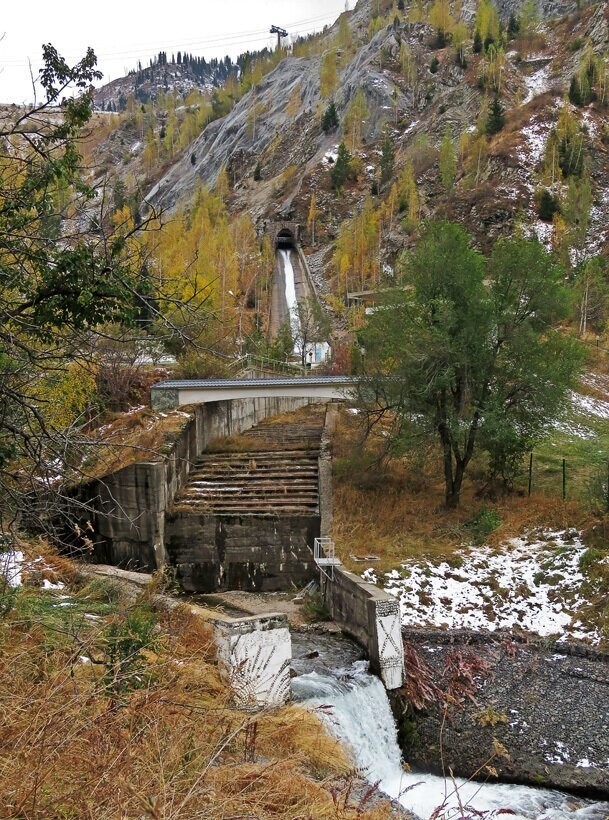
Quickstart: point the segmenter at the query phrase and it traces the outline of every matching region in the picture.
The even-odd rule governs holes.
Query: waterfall
[[[282,250],[281,248],[278,252],[282,260],[285,280],[285,293],[288,312],[290,325],[294,339],[299,335],[299,319],[296,311],[297,305],[296,291],[294,273],[291,257],[291,249]]]
[[[458,803],[484,813],[485,820],[501,816],[507,809],[512,817],[535,820],[562,820],[568,818],[581,818],[587,820],[604,820],[608,817],[609,805],[584,800],[560,792],[508,784],[480,784],[456,778],[454,782],[434,775],[405,772],[402,767],[396,727],[385,689],[379,679],[368,673],[366,661],[357,661],[348,668],[325,672],[311,671],[293,678],[292,691],[295,698],[311,709],[330,705],[332,710],[320,709],[317,713],[327,724],[331,732],[351,750],[355,763],[370,783],[378,783],[381,791],[398,800],[406,808],[425,820],[430,818],[438,806],[444,806],[436,817],[446,820],[479,815],[473,812],[461,813]]]

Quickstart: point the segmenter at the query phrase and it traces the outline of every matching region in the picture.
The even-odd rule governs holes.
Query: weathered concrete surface
[[[335,430],[338,413],[336,405],[331,404],[327,406],[324,428],[322,435],[319,458],[319,498],[320,520],[320,535],[328,538],[331,534],[333,512],[332,501],[332,462],[331,441]]]
[[[191,592],[210,592],[230,589],[271,592],[288,588],[301,588],[314,578],[316,573],[312,552],[313,539],[319,535],[319,516],[274,516],[197,514],[177,511],[168,514],[166,524],[166,544],[170,562],[176,567],[178,580],[185,590]]]
[[[295,410],[310,403],[309,398],[295,397],[252,398],[214,402],[192,408],[192,418],[176,441],[154,461],[133,464],[82,488],[80,498],[94,509],[91,538],[94,544],[93,558],[98,562],[151,571],[166,563],[165,536],[165,515],[176,493],[184,484],[192,466],[201,452],[215,440],[249,429],[267,417]],[[89,534],[83,521],[82,529]]]
[[[253,709],[282,706],[290,699],[290,683],[291,639],[286,616],[280,613],[270,613],[260,616],[220,619],[214,623],[214,634],[217,647],[219,667],[230,685],[235,703],[240,708]]]
[[[248,401],[255,402],[291,400],[320,403],[332,400],[343,400],[352,395],[358,378],[351,376],[319,376],[314,374],[307,377],[284,375],[263,379],[250,378],[209,380],[167,380],[153,385],[151,389],[151,402],[154,409],[166,409],[203,404],[221,404],[227,402]],[[171,398],[171,406],[167,397]]]
[[[404,657],[401,634],[399,603],[395,598],[340,566],[335,566],[331,578],[321,575],[321,589],[324,602],[332,618],[342,626],[345,632],[353,637],[367,649],[372,671],[378,673],[386,688],[390,690],[401,687],[404,681]]]
[[[462,711],[454,710],[451,719],[445,722],[440,743],[444,715],[442,706],[431,706],[424,712],[407,713],[402,742],[405,759],[414,767],[441,773],[440,747],[446,769],[451,768],[455,775],[469,777],[490,759],[499,779],[582,792],[590,796],[609,796],[609,655],[597,652],[582,644],[523,643],[513,636],[462,631],[410,630],[404,631],[405,639],[412,644],[432,671],[434,682],[444,690],[452,674],[450,660],[457,655],[466,664],[473,655],[488,665],[488,671],[476,673],[474,701],[468,701]],[[493,755],[494,737],[508,750],[509,758]]]

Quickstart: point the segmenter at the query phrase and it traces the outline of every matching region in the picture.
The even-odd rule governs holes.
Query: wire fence
[[[545,451],[533,451],[526,456],[518,484],[529,494],[540,492],[559,497],[566,501],[571,500],[588,503],[591,507],[599,511],[609,512],[609,455],[602,450],[594,457],[584,457],[571,454],[563,456],[559,453],[549,453]]]

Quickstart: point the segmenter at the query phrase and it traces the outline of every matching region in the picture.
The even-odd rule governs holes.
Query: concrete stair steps
[[[200,501],[185,500],[180,501],[177,505],[177,509],[187,509],[192,512],[211,513],[218,515],[238,515],[244,513],[258,515],[288,514],[313,515],[317,513],[318,509],[316,503],[299,503],[294,501],[282,505],[268,504],[258,501],[248,504],[223,504],[207,503]]]
[[[247,480],[274,481],[282,481],[316,479],[317,475],[317,468],[310,468],[305,466],[300,468],[282,469],[266,469],[258,470],[254,468],[218,470],[198,470],[190,477],[189,481],[216,481],[237,482]]]
[[[190,509],[203,509],[215,512],[228,509],[232,511],[247,510],[256,510],[263,509],[269,511],[283,512],[287,509],[297,508],[311,512],[317,511],[317,499],[290,499],[280,502],[275,499],[264,499],[264,498],[234,501],[215,499],[201,499],[185,498],[180,500],[177,506],[182,507],[186,506]]]
[[[206,480],[189,482],[188,487],[189,491],[194,491],[200,494],[205,493],[259,493],[263,492],[280,495],[286,495],[293,492],[317,492],[317,482],[313,481],[291,481],[288,483],[270,483],[259,481],[249,481],[243,484],[232,482],[212,482]]]
[[[266,439],[270,441],[274,441],[295,442],[318,441],[320,437],[320,430],[295,430],[293,433],[282,431],[275,432],[270,428],[262,430],[252,430],[242,435],[243,439]]]
[[[255,458],[235,460],[215,461],[206,463],[197,462],[191,471],[209,471],[213,469],[219,471],[227,471],[239,469],[257,469],[261,471],[268,470],[286,469],[290,465],[295,467],[310,468],[317,468],[318,458],[302,459],[292,459],[281,457],[273,460],[269,459],[260,460]]]
[[[273,451],[258,450],[254,450],[218,453],[208,453],[196,459],[196,465],[206,465],[216,463],[220,464],[229,463],[238,463],[244,461],[254,460],[261,463],[270,462],[274,462],[278,460],[292,461],[301,459],[308,460],[316,460],[319,454],[319,449],[302,449],[296,450],[292,449]]]
[[[193,502],[230,504],[255,503],[260,503],[283,504],[296,502],[301,503],[301,502],[317,504],[317,496],[314,492],[304,493],[294,493],[283,495],[269,493],[231,494],[203,494],[195,492],[189,492],[180,497],[178,503],[188,500]]]
[[[196,514],[269,516],[314,515],[319,514],[319,456],[324,414],[317,416],[304,418],[301,423],[263,423],[238,437],[239,449],[203,453],[196,461],[191,470],[186,484],[176,496],[174,503],[176,509]]]

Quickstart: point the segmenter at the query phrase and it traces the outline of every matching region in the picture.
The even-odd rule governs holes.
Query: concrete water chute
[[[303,336],[300,332],[300,321],[298,315],[298,306],[318,299],[306,258],[300,245],[300,224],[291,222],[267,224],[267,231],[275,247],[276,259],[272,289],[269,322],[269,336],[272,340],[278,335],[282,327],[289,323],[295,343],[294,359],[302,359],[302,342],[299,348],[298,341]],[[323,361],[329,356],[329,347],[326,339],[308,339],[305,344],[306,358],[312,365]]]

